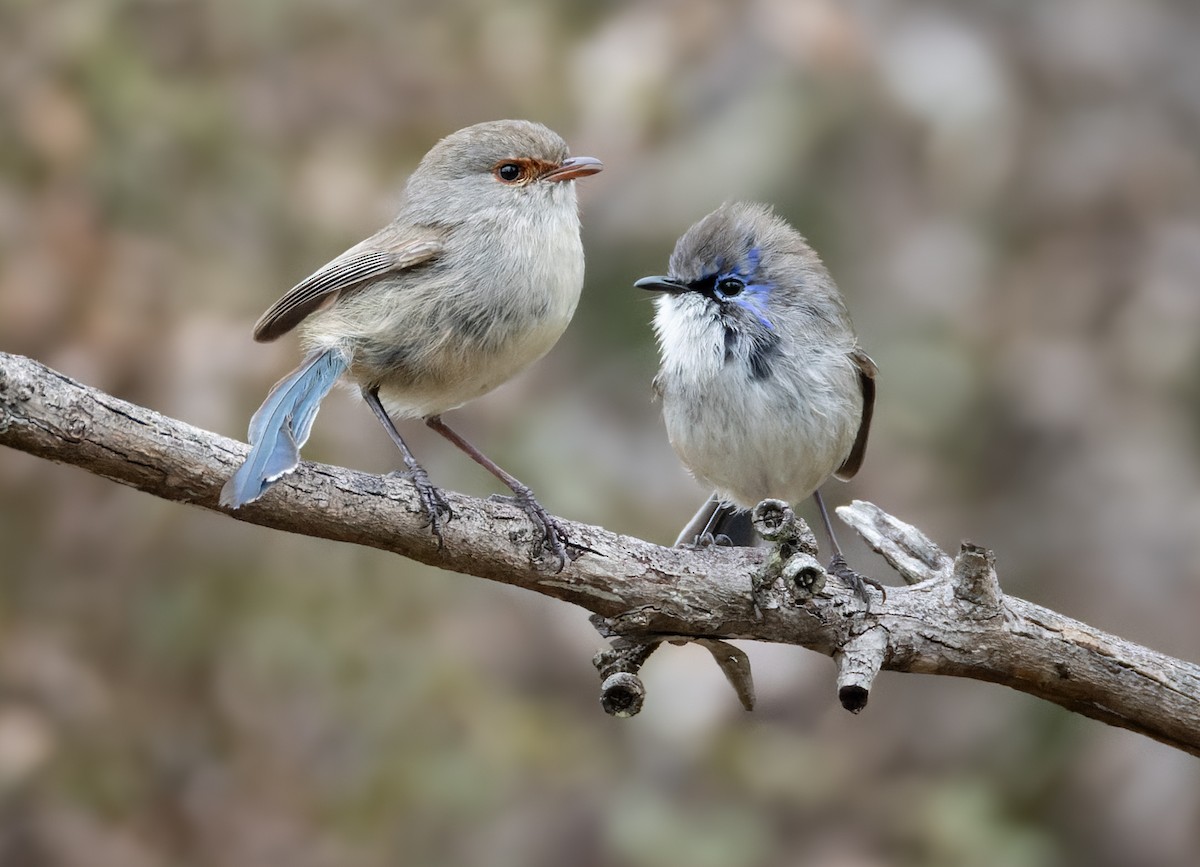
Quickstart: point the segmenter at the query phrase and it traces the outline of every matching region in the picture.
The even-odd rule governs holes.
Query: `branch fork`
[[[828,581],[828,573],[818,561],[815,535],[784,501],[766,500],[754,508],[752,518],[756,531],[771,544],[761,567],[751,574],[749,593],[756,621],[782,606],[801,607],[819,597],[840,613],[845,627],[830,653],[837,669],[836,689],[839,702],[848,711],[859,714],[867,705],[872,684],[893,651],[885,622],[887,605],[875,615],[856,604],[853,594]],[[909,584],[925,583],[927,591],[938,587],[958,604],[948,606],[959,620],[969,623],[990,620],[1003,615],[1003,596],[996,573],[994,553],[967,541],[953,560],[918,529],[899,521],[871,503],[857,502],[837,511]],[[752,709],[754,691],[749,659],[739,650],[736,664],[730,664],[732,645],[708,638],[646,640],[644,632],[650,621],[644,612],[629,612],[617,618],[592,618],[602,636],[616,636],[612,650],[599,653],[594,661],[603,681],[600,701],[608,713],[631,717],[643,707],[646,689],[636,674],[662,641],[699,643],[709,648],[747,710]],[[625,690],[636,688],[637,702],[626,700]]]

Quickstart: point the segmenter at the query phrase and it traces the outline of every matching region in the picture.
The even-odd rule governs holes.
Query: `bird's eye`
[[[745,287],[745,283],[740,279],[736,277],[725,277],[718,281],[716,288],[719,293],[725,297],[732,297],[741,293]]]
[[[523,171],[522,166],[517,163],[511,162],[506,162],[498,165],[494,172],[497,178],[507,183],[513,183],[520,179],[523,175]]]

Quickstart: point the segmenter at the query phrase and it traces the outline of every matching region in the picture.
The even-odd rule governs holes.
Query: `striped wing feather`
[[[386,274],[419,266],[435,258],[444,249],[440,238],[432,234],[417,238],[410,238],[400,244],[384,245],[381,232],[344,253],[296,285],[270,307],[260,318],[254,328],[254,339],[260,342],[269,342],[290,331],[309,315],[337,298],[339,294]]]

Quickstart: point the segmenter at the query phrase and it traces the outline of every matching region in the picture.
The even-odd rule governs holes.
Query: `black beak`
[[[683,292],[688,291],[689,287],[685,284],[666,276],[649,276],[638,280],[634,283],[634,287],[652,291],[664,292],[670,294],[679,294]]]

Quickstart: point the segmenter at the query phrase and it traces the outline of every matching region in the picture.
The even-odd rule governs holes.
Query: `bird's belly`
[[[685,400],[670,395],[664,396],[664,416],[671,442],[684,464],[702,482],[715,488],[723,498],[748,508],[769,497],[795,503],[813,493],[846,458],[855,438],[858,408],[848,411],[823,413],[802,395],[783,393],[777,389],[750,382],[739,389],[717,389],[726,394],[726,399]]]
[[[453,409],[498,387],[544,355],[553,346],[568,325],[578,297],[578,287],[551,287],[559,291],[530,292],[508,303],[480,304],[477,296],[445,295],[435,303],[401,305],[386,319],[364,320],[386,325],[360,329],[349,341],[351,356],[350,378],[362,387],[377,387],[386,406],[396,417],[424,417]],[[352,307],[347,304],[340,312],[343,323]],[[346,329],[335,339],[346,343]]]
[[[397,368],[380,380],[380,395],[388,409],[398,416],[425,417],[448,411],[497,388],[543,356],[559,339],[569,320],[544,322],[513,334],[496,347],[488,349],[464,346],[453,340],[447,340],[435,351],[427,354],[421,367]]]

